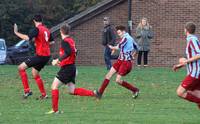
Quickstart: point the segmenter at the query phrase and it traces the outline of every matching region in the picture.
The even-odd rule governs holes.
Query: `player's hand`
[[[133,52],[132,55],[133,58],[136,58],[137,54],[137,52]]]
[[[111,53],[111,55],[114,55],[115,51],[116,50],[112,50]]]
[[[184,64],[176,64],[178,65],[174,65],[172,69],[172,70],[176,72],[176,71],[184,66]]]
[[[179,64],[181,64],[186,65],[187,63],[187,59],[185,58],[179,58]]]
[[[14,25],[14,33],[18,32],[18,27],[16,23]]]
[[[61,62],[57,59],[55,59],[52,61],[52,65],[55,66],[57,65],[57,67],[60,63]]]
[[[113,49],[113,46],[109,45],[107,46],[111,49]]]

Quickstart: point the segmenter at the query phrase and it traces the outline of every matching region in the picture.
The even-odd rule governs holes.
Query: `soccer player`
[[[184,30],[187,37],[186,39],[187,41],[186,49],[186,53],[187,57],[185,58],[180,58],[179,60],[179,64],[175,65],[174,64],[173,70],[176,71],[180,68],[186,65],[187,71],[187,75],[180,85],[178,86],[177,91],[177,95],[182,98],[191,102],[193,102],[197,104],[200,109],[200,43],[198,39],[194,34],[195,34],[196,27],[194,23],[192,22],[188,22],[187,24],[186,22],[185,28]]]
[[[14,24],[14,32],[18,37],[27,41],[29,41],[35,38],[36,55],[28,59],[24,62],[21,63],[18,67],[19,74],[21,78],[24,89],[24,93],[23,98],[28,98],[31,94],[32,96],[32,92],[29,87],[27,74],[25,70],[31,67],[32,67],[32,74],[37,84],[40,91],[41,95],[38,99],[44,99],[48,97],[45,90],[44,86],[43,81],[40,76],[39,73],[43,67],[47,64],[50,58],[50,44],[53,44],[54,42],[51,34],[50,33],[49,29],[44,26],[42,22],[42,16],[40,15],[35,15],[33,18],[34,26],[35,26],[27,35],[22,33],[18,32],[18,28],[16,24]]]
[[[108,45],[112,50],[116,50],[120,49],[120,53],[118,59],[113,65],[110,70],[105,77],[105,78],[100,88],[99,89],[94,91],[95,94],[98,99],[100,99],[101,98],[103,94],[105,89],[109,83],[112,76],[117,73],[116,79],[116,83],[120,84],[119,85],[124,87],[131,91],[133,94],[133,98],[135,98],[138,96],[139,90],[139,89],[127,82],[121,79],[124,75],[125,76],[131,71],[132,67],[132,60],[133,60],[136,53],[136,49],[134,47],[135,45],[138,50],[138,46],[132,37],[125,31],[125,27],[123,26],[118,26],[116,27],[117,33],[121,39],[121,40],[117,46],[114,46]]]
[[[75,42],[74,41],[70,36],[70,26],[66,24],[65,23],[62,27],[61,25],[60,31],[62,40],[61,42],[60,53],[59,51],[60,56],[58,59],[54,59],[52,62],[52,65],[57,65],[61,67],[60,70],[54,80],[51,87],[52,89],[52,110],[51,110],[45,114],[56,114],[61,112],[58,110],[59,92],[59,87],[62,85],[67,85],[69,89],[69,93],[72,95],[87,96],[94,96],[96,95],[92,92],[94,91],[87,90],[83,88],[76,88],[75,85],[76,68],[75,64],[76,54]]]

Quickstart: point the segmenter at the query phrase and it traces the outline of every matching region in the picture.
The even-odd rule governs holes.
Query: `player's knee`
[[[69,92],[70,95],[75,95],[75,93],[70,91]]]
[[[51,87],[52,90],[57,90],[59,88],[55,86],[53,84]]]
[[[117,84],[121,84],[121,80],[117,78],[115,79],[117,80],[115,80]]]
[[[21,70],[25,70],[20,64],[18,67],[19,72]]]
[[[39,74],[39,73],[33,70],[32,71],[32,75],[34,78],[38,76]]]
[[[37,74],[33,72],[32,73],[33,78],[36,78],[37,76]]]
[[[176,92],[177,94],[177,96],[182,97],[183,97],[183,94],[178,88]]]
[[[110,79],[111,77],[108,73],[105,77],[106,79]]]

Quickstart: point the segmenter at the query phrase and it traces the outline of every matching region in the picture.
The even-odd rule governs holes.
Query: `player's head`
[[[118,36],[123,37],[123,36],[126,32],[126,27],[121,25],[119,26],[117,26],[116,29]]]
[[[191,22],[187,22],[185,26],[185,33],[186,35],[190,34],[194,34],[196,29],[196,27],[195,23]]]
[[[103,22],[105,26],[110,24],[110,18],[106,16],[106,17],[103,18]]]
[[[35,16],[34,14],[33,21],[35,23],[42,23],[43,19],[41,15],[40,14],[36,14]]]
[[[60,31],[61,35],[69,35],[70,33],[70,26],[68,24],[64,24],[60,27]]]

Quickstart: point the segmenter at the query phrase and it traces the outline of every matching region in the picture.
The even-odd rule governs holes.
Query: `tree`
[[[1,7],[0,16],[0,37],[6,39],[7,43],[8,46],[12,45],[18,41],[19,40],[13,33],[13,24],[16,23],[20,26],[19,27],[20,32],[28,33],[28,30],[33,26],[32,23],[32,18],[34,14],[38,13],[42,14],[44,18],[44,22],[49,28],[73,16],[76,14],[101,1],[102,0],[23,0],[1,0],[0,3],[0,9]]]

